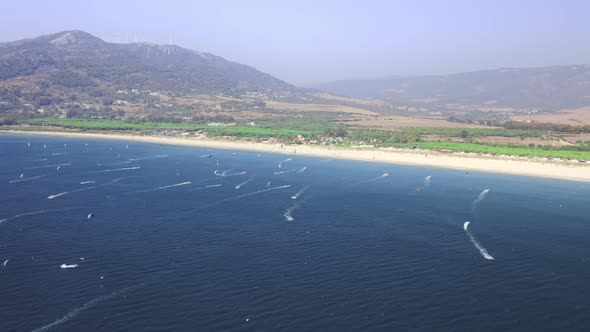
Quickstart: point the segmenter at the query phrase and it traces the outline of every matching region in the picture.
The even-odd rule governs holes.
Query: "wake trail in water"
[[[478,206],[485,198],[490,191],[490,189],[484,189],[479,195],[477,199],[475,199],[472,203],[472,211],[474,212]]]
[[[288,158],[284,160],[280,162],[279,161],[278,168],[282,168],[282,164],[293,160],[290,158]]]
[[[470,226],[470,221],[466,221],[463,226],[464,230],[466,233],[470,240],[479,251],[480,253],[485,259],[490,260],[496,260],[493,256],[489,254],[486,248],[478,242],[468,229],[469,224]]]
[[[431,182],[432,176],[426,176],[424,180],[424,187],[429,187]]]
[[[126,294],[132,291],[145,287],[148,283],[147,281],[136,285],[127,287],[109,294],[103,295],[95,298],[87,302],[80,307],[76,308],[72,310],[62,317],[49,324],[43,326],[39,328],[33,330],[33,332],[43,332],[52,330],[65,323],[77,317],[81,313],[86,310],[90,309],[96,306],[105,301],[107,301]]]
[[[245,185],[253,180],[253,178],[251,178],[235,186],[235,189],[239,189]]]
[[[267,182],[266,188],[269,188],[271,184],[271,181]]]
[[[296,170],[289,170],[285,171],[282,171],[274,172],[275,175],[285,174],[289,173],[296,172]]]
[[[132,158],[128,160],[130,161],[134,161],[151,160],[163,158],[167,158],[169,156],[167,155],[157,155],[155,156],[144,157],[136,158]]]
[[[49,209],[36,211],[23,213],[19,214],[16,215],[8,218],[0,219],[0,224],[1,224],[8,221],[23,217],[47,213],[56,212],[61,212],[71,210],[77,208],[63,208],[61,209]]]
[[[186,182],[184,182],[170,185],[162,186],[155,189],[158,190],[159,190],[171,188],[180,186],[189,185],[193,182],[188,181]]]
[[[97,164],[97,166],[103,166],[107,167],[120,165],[125,164],[130,164],[135,161],[129,160],[127,161],[119,162],[115,163],[103,164]]]
[[[367,180],[356,183],[356,185],[370,183],[376,181],[377,181],[384,178],[389,176],[389,173],[385,173],[380,176]]]
[[[291,187],[291,185],[282,185],[284,186],[279,186],[261,190],[253,192],[240,195],[237,196],[229,199],[237,199],[247,197],[254,195],[272,191],[276,190],[285,189]]]
[[[192,182],[188,181],[187,182],[183,182],[169,185],[163,186],[158,187],[144,190],[136,191],[139,192],[148,192],[166,189],[171,188],[188,185],[192,184]]]
[[[266,189],[256,191],[236,196],[223,199],[216,202],[199,207],[197,210],[208,208],[215,206],[232,201],[247,197],[277,190],[285,189],[291,187],[291,185],[283,185],[281,186],[273,187]]]
[[[291,196],[292,199],[295,200],[299,198],[299,196],[303,194],[310,186],[311,185],[308,185],[304,187],[295,194],[296,195]]]
[[[221,177],[225,177],[241,175],[246,174],[246,171],[244,171],[233,173],[229,173],[233,171],[233,169],[229,169],[231,170],[226,170],[220,173],[216,170],[214,173],[214,175]]]
[[[141,167],[139,166],[134,166],[136,167],[132,167],[122,168],[112,169],[97,171],[89,172],[85,174],[94,174],[110,172],[120,171],[124,171],[141,169]]]
[[[64,192],[48,196],[47,198],[51,200],[62,196],[69,195],[75,193],[76,193],[90,190],[98,188],[95,186],[90,186],[92,187],[88,187],[72,191],[66,192]]]
[[[294,204],[285,211],[284,216],[287,222],[292,222],[295,220],[292,215],[293,211],[299,207],[300,205],[298,204]]]
[[[306,166],[297,171],[297,173],[302,173],[309,168]]]
[[[92,184],[96,183],[96,181],[90,180],[86,181],[81,181],[80,184],[83,185],[88,184]]]
[[[34,167],[24,168],[24,170],[40,169],[45,168],[51,168],[65,166],[71,166],[71,163],[61,163],[63,164],[46,165],[42,166],[38,166]]]
[[[40,176],[36,176],[27,178],[22,178],[15,180],[11,180],[7,182],[9,183],[16,183],[30,181],[41,178],[45,177],[47,175],[38,175]]]
[[[198,187],[191,190],[191,192],[205,189],[210,188],[220,187],[224,185],[222,184],[213,184],[211,185],[207,185],[202,187]]]
[[[296,209],[300,208],[302,204],[307,200],[305,199],[302,200],[294,204],[285,211],[284,216],[286,221],[291,222],[295,221],[295,220],[292,214]]]

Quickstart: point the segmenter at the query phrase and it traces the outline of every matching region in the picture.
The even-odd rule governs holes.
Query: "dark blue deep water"
[[[237,151],[218,150],[118,141],[0,135],[0,220],[0,260],[5,266],[0,265],[0,331],[350,331],[590,331],[590,185],[583,183],[451,170]],[[485,259],[475,243],[496,259]],[[308,188],[296,199],[290,198],[304,187]],[[484,188],[490,192],[477,202]],[[471,220],[467,234],[462,225]],[[62,264],[79,266],[61,269]]]

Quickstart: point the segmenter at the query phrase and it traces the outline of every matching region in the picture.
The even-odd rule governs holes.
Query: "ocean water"
[[[127,142],[0,134],[0,262],[0,293],[0,331],[473,331],[588,331],[590,327],[590,186],[585,183],[452,170],[299,156]]]

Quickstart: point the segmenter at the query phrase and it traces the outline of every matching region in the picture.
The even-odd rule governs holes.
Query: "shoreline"
[[[390,150],[386,149],[299,145],[285,145],[282,149],[280,143],[266,143],[235,141],[220,141],[208,139],[142,136],[125,134],[69,132],[0,130],[0,134],[6,134],[48,136],[103,139],[183,146],[205,147],[228,150],[254,151],[279,154],[311,156],[374,162],[431,167],[516,175],[578,181],[590,182],[590,165],[568,165],[563,163],[541,162],[529,160],[467,155],[449,154],[433,151],[419,153],[410,151]]]

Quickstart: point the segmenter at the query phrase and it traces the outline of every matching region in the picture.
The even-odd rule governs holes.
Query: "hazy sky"
[[[503,67],[590,63],[590,1],[509,0],[466,0],[462,1],[420,0],[310,1],[306,0],[246,1],[213,0],[201,1],[179,0],[155,1],[93,0],[3,0],[0,9],[0,41],[8,41],[66,30],[81,29],[105,39],[123,42],[137,40],[175,44],[200,51],[210,52],[230,60],[250,65],[294,84],[301,84],[351,78],[417,74],[446,73]]]

